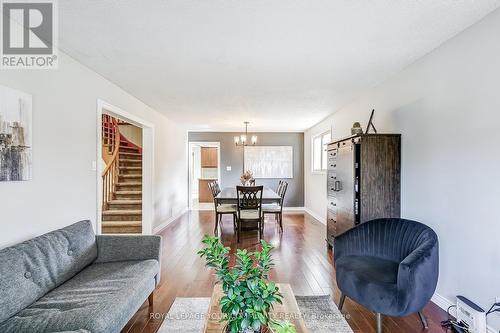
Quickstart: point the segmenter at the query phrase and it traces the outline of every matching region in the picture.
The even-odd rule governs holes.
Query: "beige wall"
[[[9,70],[0,72],[0,84],[29,93],[33,95],[33,181],[0,183],[0,205],[1,217],[0,248],[67,225],[82,219],[96,221],[97,205],[96,171],[92,170],[92,161],[101,160],[96,157],[97,134],[97,100],[101,99],[154,124],[154,185],[154,215],[153,226],[160,225],[187,208],[187,131],[179,124],[173,122],[112,83],[60,52],[59,57],[59,68],[55,70]]]
[[[131,124],[127,124],[129,125],[119,125],[120,131],[120,132],[124,137],[137,146],[142,148],[142,141],[143,139],[142,134],[142,130],[141,128]]]

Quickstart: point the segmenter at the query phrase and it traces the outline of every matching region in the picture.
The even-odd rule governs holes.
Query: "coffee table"
[[[282,320],[287,320],[295,325],[297,333],[306,333],[308,332],[300,312],[299,308],[292,290],[290,284],[277,284],[278,287],[283,296],[282,304],[276,303],[270,313],[271,318]],[[218,283],[214,288],[211,299],[207,317],[206,318],[203,332],[208,333],[223,333],[225,324],[218,321],[222,318],[219,302],[223,295],[222,286]]]

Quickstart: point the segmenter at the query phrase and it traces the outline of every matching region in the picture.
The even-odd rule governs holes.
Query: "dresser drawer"
[[[334,213],[328,210],[327,217],[327,235],[328,239],[331,239],[337,235],[338,231],[337,223],[335,214]]]
[[[327,166],[327,170],[330,171],[335,172],[337,167],[337,160],[335,159],[329,159],[328,162]]]
[[[333,211],[334,215],[337,211],[337,201],[335,197],[329,197],[327,203],[327,207],[328,211]]]
[[[334,150],[329,150],[327,155],[328,157],[328,159],[332,159],[336,158],[338,153],[337,149],[332,149]]]

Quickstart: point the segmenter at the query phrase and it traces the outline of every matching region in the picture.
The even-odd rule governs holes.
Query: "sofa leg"
[[[154,296],[153,291],[148,297],[149,306],[153,306],[154,298]]]
[[[428,324],[427,320],[422,311],[419,311],[418,314],[420,318],[422,325],[424,329],[428,329]]]
[[[343,293],[341,293],[339,304],[340,305],[338,307],[340,311],[342,311],[342,307],[343,308],[346,297],[347,296]]]
[[[378,333],[382,333],[382,317],[381,313],[377,313],[376,316],[376,332]]]

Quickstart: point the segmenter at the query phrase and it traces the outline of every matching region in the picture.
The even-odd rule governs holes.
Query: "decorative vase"
[[[354,135],[358,135],[363,134],[363,130],[359,122],[355,122],[351,130],[351,134]]]

